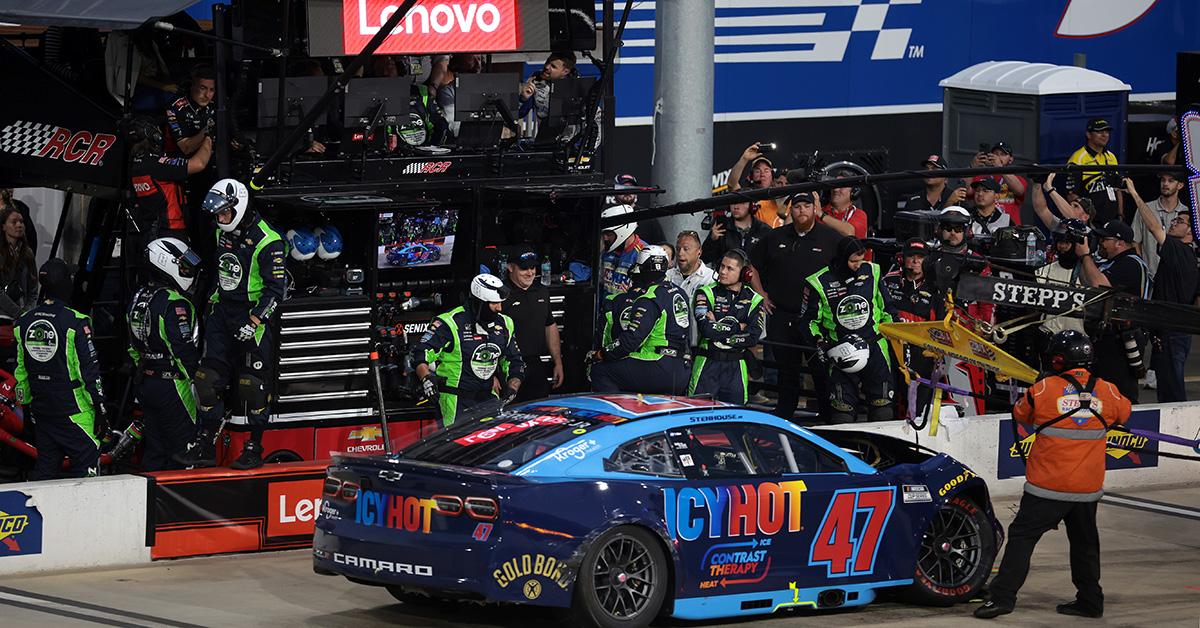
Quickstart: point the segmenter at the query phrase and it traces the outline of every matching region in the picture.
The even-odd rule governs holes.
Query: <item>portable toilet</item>
[[[1129,85],[1109,75],[1085,68],[1018,61],[988,61],[971,66],[941,81],[938,85],[944,88],[943,126],[943,155],[955,166],[967,166],[982,145],[1003,141],[1011,146],[1017,161],[1064,164],[1071,154],[1085,143],[1085,126],[1090,118],[1104,118],[1114,127],[1108,149],[1116,153],[1120,162],[1125,164],[1126,132]]]

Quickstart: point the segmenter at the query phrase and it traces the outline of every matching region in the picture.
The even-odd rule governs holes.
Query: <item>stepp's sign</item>
[[[416,54],[515,50],[519,48],[517,0],[422,0],[411,9],[384,41],[376,53]],[[398,10],[400,0],[343,0],[343,42],[345,54],[356,54],[378,32],[382,25]]]

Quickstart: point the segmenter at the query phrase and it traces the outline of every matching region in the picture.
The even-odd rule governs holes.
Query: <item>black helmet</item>
[[[1075,368],[1085,368],[1090,366],[1094,359],[1094,351],[1091,342],[1087,336],[1078,330],[1064,330],[1056,333],[1050,340],[1044,356],[1046,365],[1054,372],[1061,372]]]
[[[842,276],[846,276],[851,274],[848,266],[849,258],[856,254],[865,254],[866,250],[865,246],[854,236],[844,236],[837,244],[835,248],[835,252],[829,264],[830,269],[835,273]]]
[[[135,154],[140,153],[158,154],[163,151],[163,134],[160,126],[151,116],[140,115],[131,119],[126,128],[126,133],[129,145]]]
[[[73,289],[72,273],[69,266],[62,259],[52,258],[43,264],[39,271],[39,283],[47,297],[59,300],[68,300],[71,296]]]

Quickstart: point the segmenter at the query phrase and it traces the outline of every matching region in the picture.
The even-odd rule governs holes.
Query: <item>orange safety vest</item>
[[[1099,500],[1103,493],[1107,431],[1112,426],[1125,423],[1131,414],[1131,404],[1114,385],[1093,375],[1086,369],[1074,369],[1055,375],[1050,375],[1035,382],[1013,408],[1013,420],[1034,427],[1035,438],[1027,460],[1025,491],[1035,496],[1063,501],[1089,502]]]

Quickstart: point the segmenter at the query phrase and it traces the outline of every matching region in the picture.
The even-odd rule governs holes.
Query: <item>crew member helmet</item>
[[[509,288],[496,276],[486,273],[480,273],[473,278],[470,285],[470,294],[468,298],[469,308],[478,321],[484,323],[490,323],[498,319],[499,315],[490,308],[489,303],[503,303],[509,296]]]
[[[870,347],[866,341],[856,334],[852,334],[845,337],[843,341],[828,349],[826,355],[834,366],[846,373],[852,374],[861,371],[868,363],[870,356]]]
[[[319,247],[317,237],[307,229],[301,228],[288,230],[286,234],[289,243],[290,255],[293,259],[300,261],[307,261],[316,255]]]
[[[665,274],[669,267],[668,256],[667,252],[664,247],[657,245],[650,245],[639,251],[636,263],[630,271],[630,274]]]
[[[211,187],[202,203],[202,208],[215,216],[226,210],[233,210],[233,216],[229,223],[225,224],[217,220],[218,228],[225,232],[231,232],[237,229],[248,212],[249,206],[249,193],[245,185],[235,179],[227,178],[219,181]]]
[[[1044,355],[1045,363],[1052,371],[1057,373],[1077,368],[1087,368],[1094,362],[1094,350],[1090,339],[1082,332],[1070,329],[1057,332],[1050,340]]]
[[[343,247],[342,236],[337,228],[331,225],[326,225],[315,229],[313,233],[318,242],[317,256],[324,260],[329,260],[337,258],[341,254]]]
[[[603,230],[613,232],[616,236],[614,240],[607,249],[609,252],[614,251],[621,247],[624,243],[635,231],[637,225],[635,221],[606,228]],[[603,210],[601,214],[601,218],[605,218],[633,213],[633,207],[629,205],[614,205]]]
[[[185,292],[190,291],[201,263],[200,257],[185,242],[169,236],[152,240],[147,246],[146,250],[147,260],[150,266],[164,278]]]

